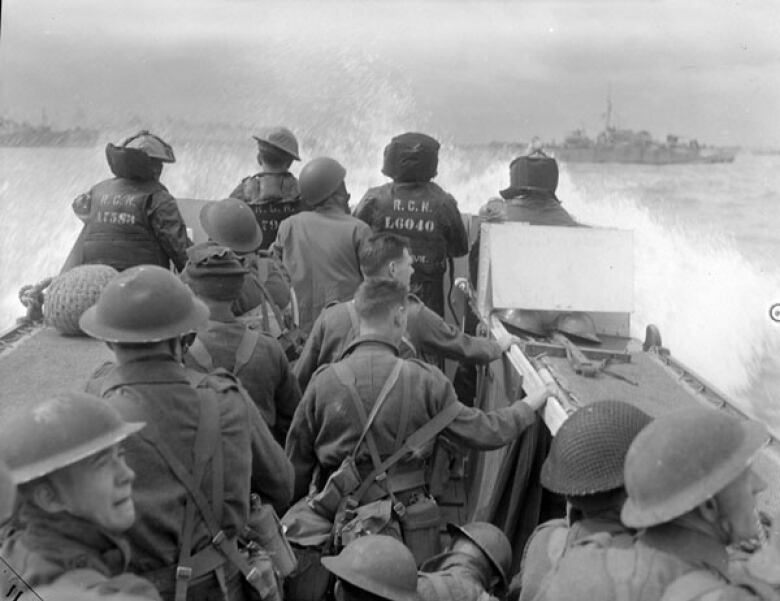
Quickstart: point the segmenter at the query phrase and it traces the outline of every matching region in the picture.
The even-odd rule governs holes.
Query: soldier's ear
[[[716,498],[709,498],[697,507],[698,514],[707,522],[713,524],[718,524],[720,519],[720,509]]]
[[[58,513],[67,510],[66,506],[62,501],[59,494],[49,479],[47,478],[37,483],[32,490],[31,495],[33,502],[40,508],[48,513]]]

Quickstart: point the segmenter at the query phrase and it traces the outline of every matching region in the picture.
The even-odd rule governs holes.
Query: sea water
[[[635,311],[632,317],[632,334],[642,339],[647,323],[659,325],[664,344],[676,356],[729,395],[747,412],[767,422],[780,434],[780,324],[770,319],[770,306],[780,302],[780,156],[757,156],[742,152],[732,164],[659,166],[578,164],[562,165],[558,197],[577,219],[590,225],[633,229],[635,245]],[[73,198],[109,175],[101,148],[0,148],[0,284],[0,326],[7,327],[24,312],[16,297],[20,287],[57,273],[81,226],[69,207]],[[199,140],[190,135],[183,143],[170,134],[179,160],[166,168],[161,179],[177,198],[224,199],[243,177],[255,172],[254,146],[248,134],[230,141]],[[509,151],[495,148],[443,144],[437,182],[455,196],[462,211],[471,213],[508,183]],[[347,183],[354,205],[368,187],[386,182],[380,171],[382,147],[388,138],[376,135],[357,144],[333,146],[333,153],[348,169]],[[308,140],[302,148],[304,158],[329,153],[328,140]]]

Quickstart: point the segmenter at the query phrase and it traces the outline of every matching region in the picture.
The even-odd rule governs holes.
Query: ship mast
[[[606,120],[606,128],[607,130],[611,129],[612,103],[611,96],[611,84],[608,88],[607,97],[607,108],[605,116]]]

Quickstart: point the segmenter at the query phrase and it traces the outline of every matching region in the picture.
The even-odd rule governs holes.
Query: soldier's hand
[[[544,387],[537,390],[533,393],[528,395],[522,400],[533,407],[535,410],[539,410],[545,403],[549,397],[555,397],[558,389],[554,383],[550,382],[551,383],[546,383]]]
[[[502,352],[508,352],[513,344],[521,344],[522,340],[518,337],[513,335],[507,335],[507,336],[498,341],[501,348]]]

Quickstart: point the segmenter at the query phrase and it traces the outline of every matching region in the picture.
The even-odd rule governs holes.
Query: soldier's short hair
[[[395,308],[399,306],[407,307],[408,286],[391,278],[367,278],[359,287],[354,298],[356,311],[362,320],[371,321],[388,317]]]
[[[410,252],[410,244],[408,238],[391,233],[379,233],[371,236],[362,243],[359,252],[359,261],[361,270],[366,278],[380,276],[381,272],[389,262],[401,259],[405,249]]]
[[[272,168],[281,168],[288,169],[295,158],[291,155],[272,145],[262,142],[258,142],[258,155],[262,162]]]

